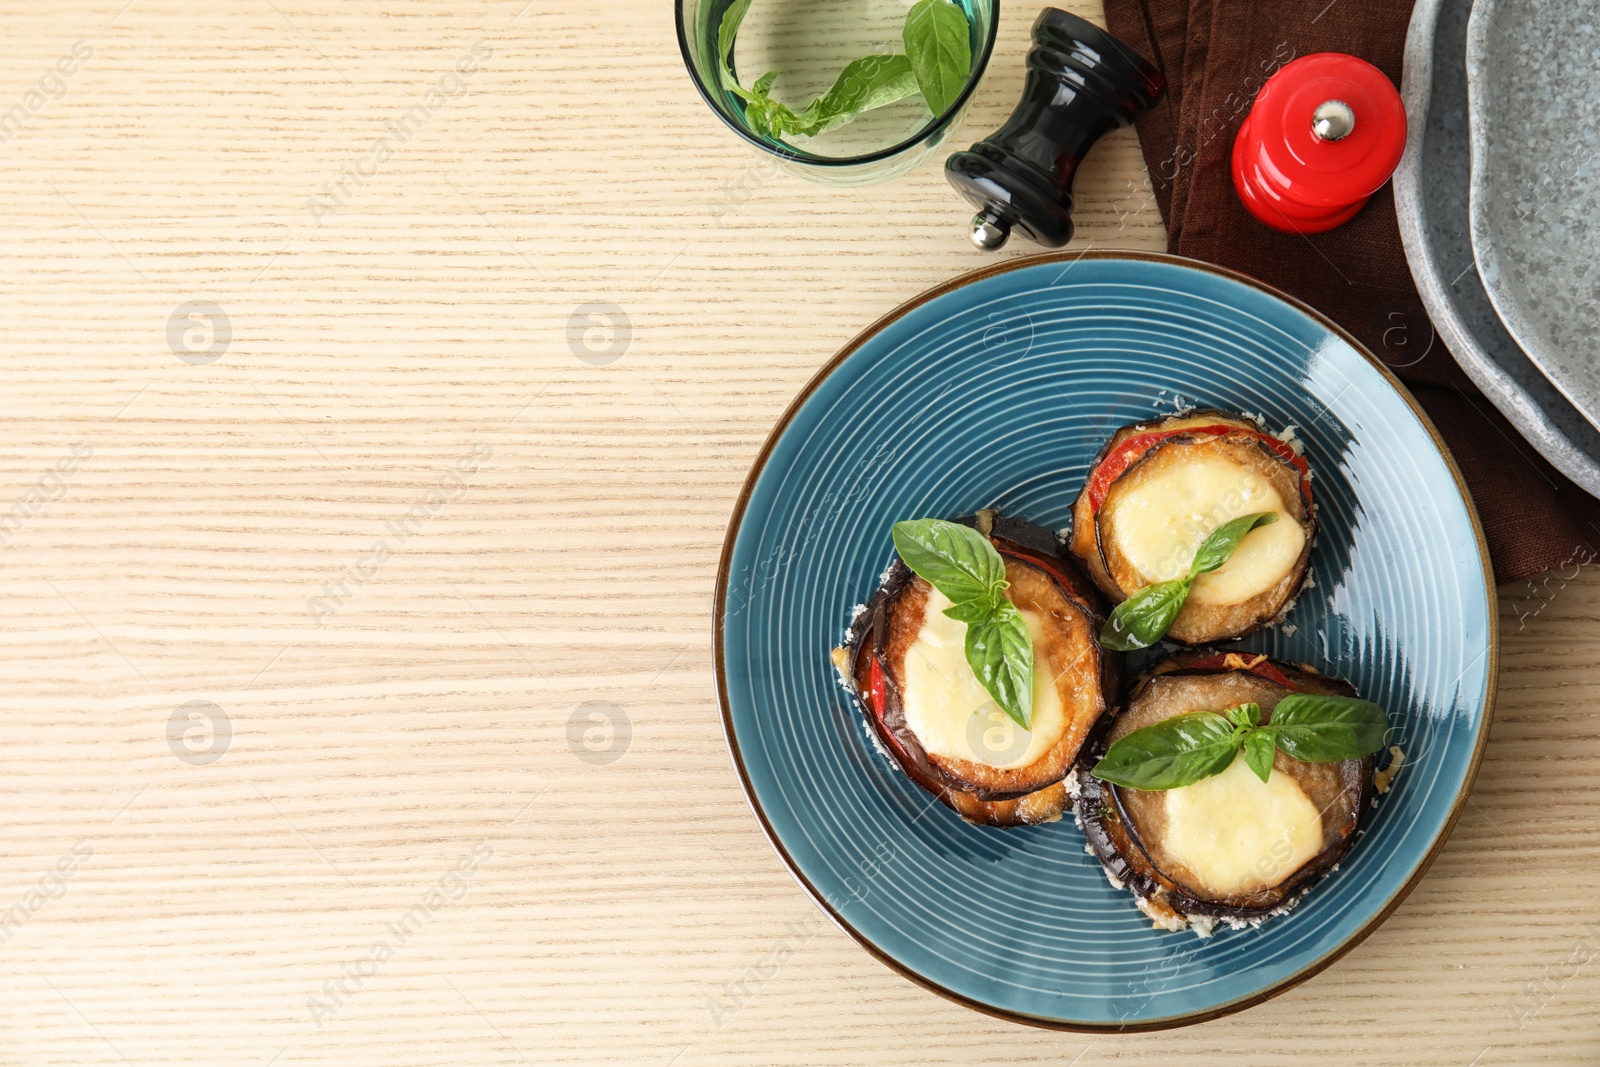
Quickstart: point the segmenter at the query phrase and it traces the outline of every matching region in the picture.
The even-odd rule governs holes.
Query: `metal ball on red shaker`
[[[1256,219],[1278,231],[1306,234],[1328,231],[1352,219],[1392,174],[1404,151],[1407,121],[1400,95],[1388,77],[1371,64],[1352,55],[1327,52],[1304,56],[1285,65],[1266,82],[1237,135],[1232,154],[1232,175],[1240,200]]]

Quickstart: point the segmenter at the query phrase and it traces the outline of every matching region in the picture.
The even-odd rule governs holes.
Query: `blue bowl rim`
[[[990,28],[981,52],[974,57],[974,65],[962,92],[944,112],[933,118],[907,139],[870,153],[845,157],[821,156],[788,146],[777,146],[762,139],[740,123],[736,122],[719,107],[713,96],[714,89],[708,86],[697,69],[691,53],[685,21],[684,0],[675,0],[675,22],[681,57],[692,82],[704,102],[721,121],[748,143],[765,152],[786,161],[821,168],[842,168],[875,163],[892,158],[924,142],[950,125],[972,97],[986,72],[997,40],[1001,5],[1000,0],[990,0]]]
[[[1025,256],[966,272],[912,297],[861,331],[813,375],[779,418],[748,473],[730,517],[719,563],[713,603],[714,666],[725,741],[747,800],[768,839],[800,886],[837,926],[876,959],[910,981],[950,1001],[995,1018],[1051,1030],[1084,1033],[1139,1033],[1179,1028],[1226,1016],[1260,1004],[1314,977],[1348,953],[1374,932],[1415,889],[1441,852],[1461,814],[1477,776],[1487,744],[1497,693],[1500,644],[1493,571],[1478,512],[1455,460],[1430,418],[1391,370],[1353,336],[1317,310],[1294,297],[1243,273],[1186,257],[1142,251],[1085,250],[1080,252],[1058,251]],[[1343,340],[1374,367],[1417,416],[1452,475],[1471,524],[1485,581],[1488,648],[1486,683],[1481,718],[1470,763],[1443,826],[1413,874],[1363,926],[1335,948],[1294,973],[1250,995],[1204,1010],[1137,1023],[1101,1024],[1038,1016],[996,1007],[950,989],[902,964],[853,927],[806,877],[762,809],[739,746],[733,722],[724,661],[726,646],[724,631],[733,550],[751,495],[774,449],[799,411],[829,376],[870,339],[913,310],[957,289],[1005,273],[1051,263],[1074,263],[1081,259],[1149,262],[1196,270],[1229,279],[1281,300]]]

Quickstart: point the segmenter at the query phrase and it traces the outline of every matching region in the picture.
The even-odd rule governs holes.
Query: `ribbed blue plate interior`
[[[1492,690],[1494,626],[1482,552],[1470,508],[1425,425],[1370,360],[1310,314],[1236,278],[1163,258],[1089,257],[1031,262],[956,285],[885,323],[818,381],[772,443],[729,538],[717,641],[730,740],[756,805],[799,877],[853,933],[909,974],[989,1009],[1065,1026],[1097,1027],[1172,1025],[1244,1004],[1313,970],[1360,934],[1402,894],[1451,822],[1474,767]],[[1153,931],[1128,894],[1111,888],[1070,819],[1045,827],[999,830],[970,827],[911,783],[882,756],[835,676],[828,654],[892,557],[889,526],[901,518],[960,515],[987,506],[1061,530],[1093,456],[1116,427],[1190,404],[1263,415],[1274,429],[1294,424],[1312,466],[1321,527],[1313,552],[1312,581],[1282,628],[1241,644],[1344,676],[1388,710],[1408,762],[1342,866],[1287,917],[1209,939]]]

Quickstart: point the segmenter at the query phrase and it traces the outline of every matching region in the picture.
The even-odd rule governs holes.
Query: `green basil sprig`
[[[1004,562],[990,540],[970,527],[940,519],[921,519],[896,522],[891,532],[897,552],[908,567],[953,602],[944,614],[967,625],[964,649],[968,665],[1001,709],[1023,729],[1030,729],[1033,698],[1033,644],[1024,619],[1008,597]]]
[[[1125,652],[1147,647],[1162,638],[1179,615],[1195,582],[1202,574],[1217,570],[1228,561],[1246,534],[1257,528],[1277,521],[1277,512],[1262,512],[1241,516],[1226,523],[1211,533],[1200,546],[1186,577],[1145,586],[1116,607],[1102,631],[1101,642],[1107,648]]]
[[[1384,712],[1377,704],[1357,698],[1294,693],[1283,697],[1274,708],[1269,722],[1262,724],[1259,704],[1243,703],[1222,712],[1198,711],[1175,716],[1130,732],[1112,744],[1093,770],[1094,777],[1122,786],[1148,791],[1166,790],[1188,785],[1226,770],[1242,748],[1246,764],[1263,781],[1268,781],[1276,748],[1303,762],[1321,763],[1361,758],[1381,750],[1389,726]]]
[[[921,92],[934,114],[939,114],[960,95],[971,73],[971,54],[967,16],[950,0],[919,0],[908,10],[902,33],[906,53],[865,56],[846,65],[830,89],[797,112],[769,94],[779,72],[769,71],[746,89],[731,71],[730,60],[737,32],[753,0],[733,0],[718,27],[718,69],[722,85],[745,102],[745,118],[753,130],[769,137],[814,136],[849,122],[863,112],[894,103]]]

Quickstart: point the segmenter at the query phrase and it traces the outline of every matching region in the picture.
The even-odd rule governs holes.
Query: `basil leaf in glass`
[[[734,92],[747,101],[751,99],[751,93],[740,86],[731,71],[730,61],[736,36],[752,0],[733,0],[724,13],[718,28],[718,57],[719,73],[723,87]]]
[[[949,0],[920,0],[908,10],[902,33],[909,54],[876,54],[856,59],[845,66],[830,89],[798,112],[769,95],[778,72],[770,70],[748,89],[740,84],[731,67],[736,37],[753,0],[734,0],[724,12],[717,31],[718,69],[721,86],[745,102],[745,122],[755,133],[775,139],[786,136],[815,136],[855,119],[859,114],[921,93],[935,115],[946,109],[960,94],[971,74],[970,30],[966,14]]]
[[[965,87],[971,72],[971,51],[969,23],[965,14],[951,0],[918,0],[907,12],[902,35],[910,66],[930,110],[937,117],[954,103]]]
[[[1242,734],[1224,715],[1208,711],[1198,711],[1175,716],[1133,731],[1113,743],[1092,771],[1093,776],[1120,786],[1151,791],[1179,788],[1219,773],[1230,765],[1238,751]]]
[[[796,115],[785,105],[767,95],[751,93],[745,108],[746,120],[754,131],[768,137],[776,138],[803,132],[804,126]]]
[[[1361,758],[1376,752],[1384,746],[1389,724],[1383,709],[1371,701],[1339,696],[1296,693],[1282,698],[1273,710],[1267,730],[1274,735],[1277,747],[1290,756],[1306,762],[1328,762]]]
[[[799,114],[799,120],[815,129],[806,135],[812,136],[847,123],[861,113],[899,101],[918,92],[918,85],[909,59],[901,54],[866,56],[847,65],[827,92],[814,100]]]
[[[1031,729],[1034,651],[1031,636],[1021,615],[1014,605],[1002,598],[986,618],[968,624],[965,642],[966,658],[977,678],[1004,712],[1022,729]]]

